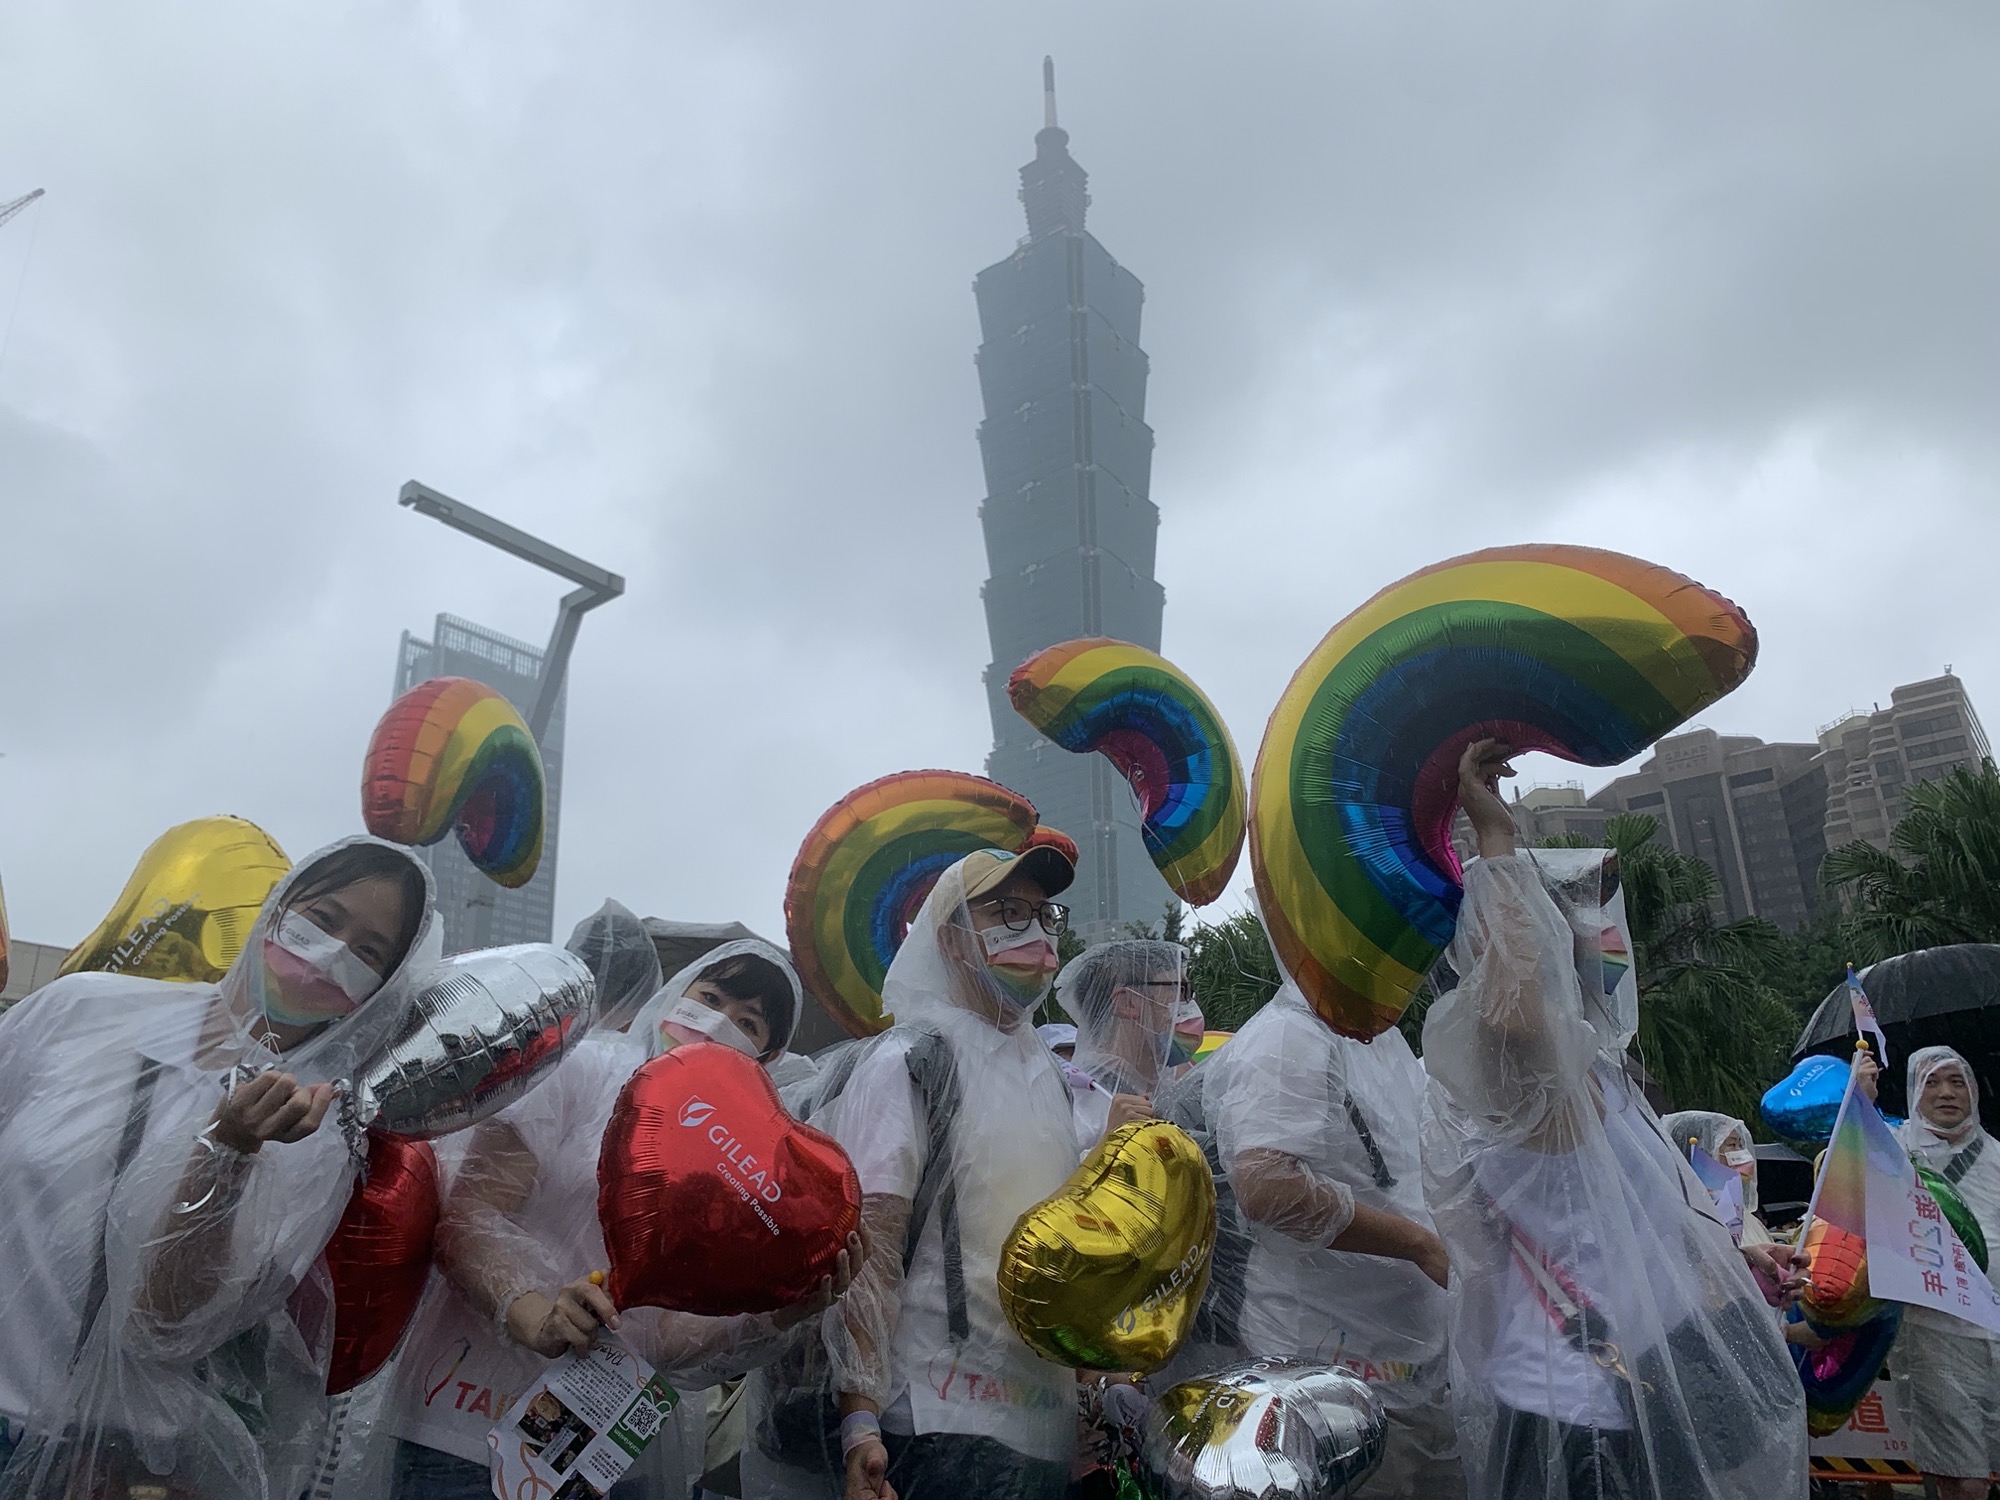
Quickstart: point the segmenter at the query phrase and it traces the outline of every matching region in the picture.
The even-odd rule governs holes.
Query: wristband
[[[857,1447],[866,1442],[879,1440],[881,1433],[879,1418],[875,1413],[862,1410],[851,1413],[842,1419],[840,1426],[840,1439],[843,1461]]]

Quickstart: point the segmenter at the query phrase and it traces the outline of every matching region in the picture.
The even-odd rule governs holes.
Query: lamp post
[[[541,748],[563,685],[583,614],[622,595],[625,585],[623,578],[412,479],[401,487],[398,503],[578,585],[561,599],[542,663],[534,698],[524,718],[537,747]],[[469,920],[475,948],[489,943],[495,914],[495,893],[492,885],[480,880],[480,892],[465,904],[483,909]]]
[[[622,595],[625,579],[412,479],[400,490],[399,503],[579,585],[562,599],[543,659],[540,683],[526,722],[539,747],[561,688],[583,614]]]

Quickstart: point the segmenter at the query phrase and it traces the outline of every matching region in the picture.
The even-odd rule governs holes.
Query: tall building
[[[1081,853],[1078,878],[1068,895],[1078,925],[1088,933],[1129,921],[1156,921],[1173,898],[1144,849],[1136,798],[1103,757],[1072,755],[1042,738],[1012,709],[1005,691],[1012,670],[1035,651],[1073,638],[1105,636],[1159,650],[1164,597],[1154,574],[1158,511],[1148,498],[1153,435],[1143,418],[1148,362],[1139,342],[1143,287],[1085,228],[1087,174],[1068,152],[1068,134],[1057,125],[1052,64],[1044,60],[1045,125],[1035,138],[1036,158],[1019,172],[1028,233],[1009,257],[979,273],[974,288],[983,334],[977,362],[985,416],[978,433],[987,488],[981,516],[990,573],[982,591],[993,655],[984,675],[995,736],[987,774],[1033,800],[1043,820],[1075,837]]]
[[[1608,818],[1625,812],[1653,815],[1674,850],[1701,858],[1717,872],[1721,912],[1730,919],[1760,915],[1789,930],[1813,916],[1820,902],[1820,867],[1829,850],[1858,839],[1885,847],[1905,808],[1904,789],[1989,757],[1988,741],[1959,679],[1946,675],[1893,689],[1889,708],[1847,715],[1820,730],[1817,743],[1776,743],[1698,729],[1661,740],[1641,767],[1585,799],[1579,784],[1529,788],[1512,803],[1521,835],[1537,842],[1562,834],[1602,842]]]
[[[0,1010],[51,982],[70,950],[62,946],[27,942],[15,939],[8,946],[8,975],[5,986],[0,988]]]
[[[417,851],[433,871],[446,954],[511,943],[552,941],[566,691],[565,682],[540,745],[547,795],[543,850],[537,874],[525,886],[509,891],[475,869],[452,836]],[[398,696],[419,683],[441,676],[467,677],[496,688],[526,717],[539,685],[543,651],[456,616],[439,614],[430,642],[404,632],[399,650],[395,691]]]
[[[1749,736],[1720,736],[1710,729],[1699,729],[1662,739],[1636,773],[1618,778],[1588,800],[1608,812],[1645,813],[1657,818],[1670,845],[1680,853],[1699,857],[1717,873],[1722,911],[1729,920],[1759,915],[1788,930],[1803,924],[1816,908],[1818,869],[1826,847],[1814,812],[1822,807],[1825,781],[1816,745],[1795,743],[1769,744]]]
[[[1827,771],[1826,843],[1832,848],[1857,839],[1884,848],[1903,812],[1905,787],[1944,776],[1961,765],[1976,765],[1992,752],[1961,681],[1948,670],[1943,676],[1893,689],[1889,708],[1847,715],[1822,729],[1819,736]]]

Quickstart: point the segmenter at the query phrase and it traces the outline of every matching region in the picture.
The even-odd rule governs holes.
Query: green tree
[[[1857,966],[1923,947],[1966,942],[2000,942],[2000,772],[1989,758],[1977,768],[1961,767],[1944,778],[1910,787],[1904,813],[1885,851],[1859,841],[1829,852],[1821,873],[1824,884],[1844,895],[1848,908],[1846,932]]]
[[[1199,920],[1184,940],[1190,949],[1189,978],[1209,1029],[1236,1031],[1274,995],[1281,982],[1276,960],[1257,913],[1247,909],[1213,924]]]

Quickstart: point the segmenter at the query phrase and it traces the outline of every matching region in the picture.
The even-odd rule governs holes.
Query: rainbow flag
[[[1742,1177],[1736,1170],[1719,1161],[1701,1147],[1695,1139],[1689,1138],[1688,1155],[1693,1169],[1712,1199],[1722,1220],[1729,1228],[1733,1238],[1739,1246],[1742,1242],[1745,1210]]]
[[[1885,1035],[1872,1009],[1872,1005],[1853,967],[1850,963],[1846,968],[1846,981],[1857,1037],[1869,1037],[1875,1050],[1877,1065],[1886,1069],[1890,1060]]]

